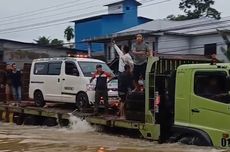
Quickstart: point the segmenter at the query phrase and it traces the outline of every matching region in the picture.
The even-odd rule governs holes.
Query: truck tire
[[[184,126],[180,126],[174,125],[172,128],[173,135],[175,143],[176,142],[180,142],[184,144],[192,145],[203,146],[213,146],[212,140],[211,139],[209,135],[204,131],[196,128],[192,128]]]
[[[18,113],[17,112],[14,116],[13,122],[18,125],[22,125],[24,120],[24,118],[23,114]]]
[[[38,122],[38,120],[36,116],[34,116],[30,115],[32,116],[27,116],[24,118],[23,125],[28,125],[35,126],[40,125]]]
[[[79,111],[84,112],[86,109],[87,108],[89,107],[89,102],[88,97],[86,93],[81,92],[81,93],[78,94],[76,98],[76,107],[77,107]]]
[[[36,106],[39,107],[43,107],[45,104],[44,98],[42,92],[40,91],[35,91],[34,96],[34,101]]]
[[[42,125],[45,126],[51,127],[59,125],[58,124],[56,118],[45,118],[45,119]]]
[[[203,140],[200,138],[196,136],[187,136],[189,137],[184,137],[179,140],[179,142],[185,144],[190,145],[203,146],[207,146],[207,143]]]

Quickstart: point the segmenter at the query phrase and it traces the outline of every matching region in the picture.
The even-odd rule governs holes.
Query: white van
[[[71,103],[76,103],[77,108],[84,108],[94,103],[95,93],[94,89],[95,87],[95,80],[90,84],[91,75],[96,71],[96,65],[101,63],[103,70],[112,73],[111,69],[107,65],[105,62],[96,59],[86,58],[82,58],[66,57],[64,58],[45,58],[37,59],[33,60],[31,68],[30,77],[29,93],[29,97],[34,100],[36,105],[41,107],[45,105],[45,101],[49,101]],[[108,85],[109,102],[116,100],[118,100],[118,85],[117,80],[112,80]]]

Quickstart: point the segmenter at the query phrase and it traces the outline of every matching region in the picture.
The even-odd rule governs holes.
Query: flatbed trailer
[[[9,118],[3,118],[6,117],[9,115],[16,114],[21,114],[30,115],[46,117],[55,118],[59,117],[63,119],[67,119],[69,118],[69,114],[67,113],[71,113],[71,110],[64,109],[58,108],[44,108],[31,106],[21,107],[9,105],[7,105],[3,103],[1,103],[0,106],[0,110],[2,117],[0,118],[8,120],[7,119]],[[10,119],[12,119],[11,117]]]
[[[144,123],[143,123],[136,121],[121,119],[117,116],[113,115],[103,115],[95,116],[91,113],[87,113],[77,112],[75,110],[69,109],[64,109],[60,107],[53,107],[45,108],[30,106],[22,107],[7,105],[2,103],[1,102],[0,107],[1,120],[5,121],[12,122],[14,121],[14,117],[18,117],[19,115],[30,116],[37,116],[45,118],[53,118],[57,119],[57,122],[64,119],[68,121],[71,116],[75,116],[84,119],[88,122],[92,124],[102,125],[110,127],[118,127],[130,129],[139,129],[144,128]]]
[[[95,116],[91,113],[87,113],[77,112],[77,111],[70,108],[63,109],[63,105],[61,106],[57,106],[45,108],[38,107],[32,106],[25,106],[21,107],[9,105],[3,104],[5,103],[0,103],[0,119],[1,121],[6,122],[15,123],[20,125],[25,123],[31,125],[42,125],[53,126],[57,125],[64,126],[68,125],[70,117],[73,116],[86,120],[89,123],[93,125],[99,125],[103,126],[120,128],[129,129],[135,130],[144,133],[148,130],[149,125],[143,122],[129,120],[121,119],[117,116],[113,115],[103,115]],[[158,126],[159,127],[154,127],[154,133],[155,137],[153,137],[157,140],[160,131],[155,129],[160,127]],[[148,135],[149,139],[153,139],[151,135]],[[40,122],[35,123],[36,120]],[[33,122],[28,122],[28,121],[32,121]]]

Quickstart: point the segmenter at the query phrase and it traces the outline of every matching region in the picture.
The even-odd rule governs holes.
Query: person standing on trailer
[[[122,120],[125,116],[124,109],[125,101],[127,97],[127,96],[131,91],[133,88],[133,75],[131,71],[131,67],[130,66],[126,64],[124,67],[125,71],[123,73],[122,72],[118,78],[118,92],[120,99],[120,106],[119,113],[121,119],[122,117]]]
[[[126,45],[124,46],[122,52],[121,49],[116,45],[115,41],[112,41],[112,43],[113,47],[119,56],[119,69],[118,67],[119,74],[120,74],[125,71],[124,68],[125,65],[129,65],[130,66],[130,70],[133,71],[134,63],[132,58],[129,53],[130,50],[128,46]]]
[[[149,56],[153,56],[152,51],[150,51],[149,46],[145,43],[142,35],[141,34],[137,34],[136,37],[136,41],[132,46],[132,53],[134,60],[134,68],[133,72],[134,76],[135,87],[134,91],[139,91],[139,87],[140,89],[138,82],[140,76],[142,76],[145,81],[145,74],[147,63],[147,59]]]
[[[21,74],[20,70],[18,70],[16,65],[14,62],[12,65],[12,73],[10,74],[12,86],[12,94],[13,92],[14,101],[16,101],[16,105],[19,106],[21,103]]]
[[[104,105],[106,109],[105,111],[109,112],[108,111],[109,106],[108,101],[108,95],[107,82],[108,78],[110,80],[112,79],[112,75],[110,73],[103,71],[102,66],[103,65],[96,65],[96,71],[90,80],[90,83],[96,78],[95,96],[94,110],[94,114],[97,115],[98,113],[98,106],[100,103],[101,98],[103,98],[104,102]]]
[[[6,78],[6,72],[4,68],[4,70],[0,69],[0,93],[5,92]],[[2,95],[0,98],[0,101],[3,101],[5,104],[5,100]]]
[[[12,70],[12,65],[11,64],[7,64],[6,66],[6,70],[5,81],[6,79],[5,84],[6,82],[5,87],[6,100],[6,104],[9,104],[11,98],[12,92],[12,88],[11,90],[12,86],[11,78]]]

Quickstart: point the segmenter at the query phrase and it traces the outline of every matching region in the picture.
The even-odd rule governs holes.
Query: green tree
[[[64,36],[69,43],[70,41],[70,40],[74,38],[74,29],[70,26],[69,26],[65,29],[64,34]]]
[[[37,44],[41,45],[45,45],[43,46],[48,45],[50,44],[50,38],[49,37],[41,36],[36,40],[34,40]]]
[[[214,5],[215,1],[213,0],[181,0],[180,5],[179,3],[179,8],[186,14],[184,15],[176,15],[178,16],[173,15],[169,15],[167,18],[171,20],[185,20],[194,19],[202,17],[207,17],[211,18],[220,19],[221,17],[221,13],[216,10],[216,9],[211,6]]]
[[[45,46],[52,45],[50,46],[55,46],[62,47],[64,43],[63,41],[56,38],[54,39],[50,39],[49,37],[41,36],[36,40],[34,40],[37,44]]]
[[[57,46],[62,47],[63,45],[63,41],[61,40],[59,40],[55,38],[56,39],[53,39],[50,43],[50,45],[55,46]]]

